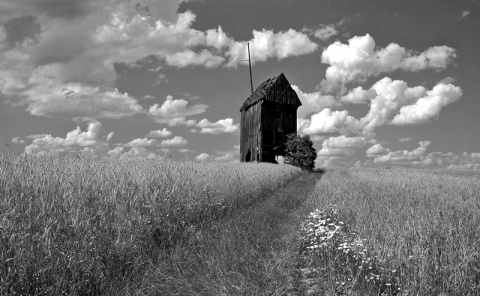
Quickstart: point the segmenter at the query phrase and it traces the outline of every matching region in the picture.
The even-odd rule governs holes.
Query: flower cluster
[[[322,250],[331,248],[336,242],[340,242],[342,239],[341,237],[344,232],[343,229],[343,222],[337,220],[338,210],[332,205],[323,210],[316,210],[308,215],[306,222],[302,226],[302,231],[303,235],[302,242],[302,253],[308,253],[318,249]]]
[[[300,253],[306,259],[305,262],[309,262],[310,271],[316,274],[319,278],[328,274],[329,279],[335,278],[335,286],[337,294],[348,294],[348,291],[360,289],[372,289],[376,290],[378,294],[395,295],[399,293],[398,276],[396,270],[391,270],[386,268],[385,259],[379,259],[371,249],[366,246],[367,242],[354,233],[347,230],[343,222],[338,219],[338,209],[333,205],[331,205],[322,210],[316,210],[309,214],[302,226],[302,241]]]

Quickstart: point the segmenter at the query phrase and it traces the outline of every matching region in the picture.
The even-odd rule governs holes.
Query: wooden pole
[[[253,90],[252,74],[251,66],[250,51],[249,47],[249,43],[247,43],[248,52],[248,56],[250,75],[250,79],[251,89],[252,95],[254,91]]]

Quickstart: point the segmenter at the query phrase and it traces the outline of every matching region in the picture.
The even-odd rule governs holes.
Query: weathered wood
[[[266,162],[275,162],[275,156],[284,154],[280,147],[285,141],[287,135],[291,133],[296,133],[296,112],[301,103],[296,93],[291,86],[283,73],[275,77],[267,80],[260,85],[250,97],[246,100],[241,109],[240,161],[245,162],[253,161]]]

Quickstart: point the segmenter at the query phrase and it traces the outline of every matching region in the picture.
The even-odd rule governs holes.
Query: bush
[[[284,163],[299,167],[304,170],[312,171],[315,165],[315,160],[317,155],[316,151],[313,147],[313,143],[308,135],[304,136],[300,136],[295,134],[286,135],[287,137],[285,152],[285,158]]]

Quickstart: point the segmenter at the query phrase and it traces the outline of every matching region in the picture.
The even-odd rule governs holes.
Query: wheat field
[[[162,160],[86,157],[61,157],[49,155],[0,155],[0,295],[96,295],[116,290],[126,282],[134,282],[147,264],[153,264],[174,245],[188,239],[211,222],[236,210],[247,207],[289,181],[301,171],[293,167],[264,164],[242,164],[183,162],[166,159]]]
[[[307,204],[310,208],[319,210],[311,214],[307,220],[305,235],[314,233],[315,239],[305,236],[309,249],[309,267],[317,267],[318,289],[326,293],[341,295],[424,295],[478,295],[480,288],[480,172],[469,171],[425,170],[396,168],[392,169],[357,169],[329,171],[318,183]],[[324,242],[323,247],[317,242]]]

